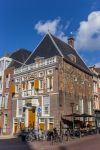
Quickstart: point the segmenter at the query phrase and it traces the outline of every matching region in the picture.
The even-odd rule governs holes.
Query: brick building
[[[45,35],[45,36],[35,50],[30,56],[24,63],[21,67],[14,70],[15,93],[15,95],[13,98],[13,107],[12,105],[13,111],[12,110],[13,118],[13,133],[15,133],[19,128],[30,127],[37,129],[38,127],[44,129],[49,129],[55,126],[59,128],[61,116],[65,114],[72,114],[72,109],[71,104],[74,103],[73,112],[81,114],[86,113],[91,114],[93,113],[92,106],[93,108],[92,89],[92,74],[91,72],[77,52],[74,48],[74,41],[73,37],[68,38],[68,43],[66,43],[54,36],[49,33]],[[38,109],[40,109],[40,113],[38,117]]]
[[[0,134],[11,134],[12,132],[12,97],[13,97],[15,92],[14,87],[15,89],[13,77],[14,69],[21,66],[30,54],[31,52],[27,50],[23,49],[20,49],[11,54],[7,60],[10,60],[9,66],[8,64],[6,68],[4,71],[3,78],[2,93],[2,97],[1,106],[2,104],[1,110],[2,114],[0,120],[1,131],[2,133]]]
[[[3,129],[4,127],[3,132],[5,132],[6,118],[6,115],[4,111],[3,110],[5,106],[6,108],[6,105],[4,101],[3,93],[4,79],[4,72],[6,68],[7,68],[11,61],[11,59],[7,57],[3,57],[1,58],[0,59],[0,135],[2,132],[2,127]],[[2,124],[2,118],[5,118],[4,120],[5,120],[4,124]]]
[[[91,70],[93,74],[93,100],[94,104],[93,107],[94,105],[94,110],[100,110],[100,68],[96,68],[95,65],[92,67],[90,67]]]
[[[97,122],[97,127],[99,127],[100,129],[100,68],[96,68],[95,64],[92,68],[91,66],[90,68],[93,73],[93,105],[94,103],[93,107]]]

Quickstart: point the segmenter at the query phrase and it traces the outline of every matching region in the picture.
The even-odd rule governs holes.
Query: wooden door
[[[34,128],[35,126],[35,110],[28,110],[28,127],[30,128]]]
[[[18,127],[18,123],[14,123],[14,134],[18,133],[17,132]]]
[[[45,128],[45,127],[44,123],[40,123],[39,126],[40,130],[44,130]]]
[[[20,125],[20,129],[23,130],[25,128],[24,123],[25,122],[21,122]]]
[[[53,129],[53,123],[49,123],[49,129]]]

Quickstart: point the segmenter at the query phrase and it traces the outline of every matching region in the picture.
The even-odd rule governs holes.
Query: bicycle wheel
[[[50,139],[52,146],[54,143],[54,138],[55,137],[51,136],[51,141]]]
[[[70,136],[73,140],[75,138],[75,134],[74,131],[70,131]]]
[[[30,136],[28,134],[25,139],[28,143],[30,140]]]

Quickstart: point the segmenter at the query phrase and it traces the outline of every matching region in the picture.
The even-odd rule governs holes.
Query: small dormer
[[[72,54],[69,54],[68,56],[72,62],[76,63],[76,56]]]
[[[35,60],[35,63],[39,63],[43,62],[44,58],[44,57],[37,56],[34,60]]]

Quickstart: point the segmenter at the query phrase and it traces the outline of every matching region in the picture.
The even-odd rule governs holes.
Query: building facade
[[[30,51],[24,49],[20,49],[16,51],[10,55],[9,54],[9,58],[6,58],[7,61],[10,60],[9,62],[4,69],[2,75],[3,79],[2,90],[2,98],[1,103],[0,103],[2,107],[1,108],[1,116],[0,120],[1,134],[11,134],[12,132],[12,127],[13,129],[12,122],[12,99],[15,93],[14,94],[14,90],[15,92],[14,87],[15,89],[13,77],[14,71],[14,69],[21,66],[27,58],[29,56],[30,52]]]
[[[93,107],[94,105],[94,110],[100,110],[100,71],[99,73],[100,68],[96,68],[95,66],[91,67],[90,68],[93,74],[93,100],[94,104]]]
[[[31,128],[47,130],[54,127],[60,128],[61,115],[70,114],[72,113],[72,103],[74,104],[73,108],[73,112],[76,113],[82,114],[86,113],[92,115],[93,113],[93,107],[92,84],[92,74],[91,72],[74,48],[74,40],[71,36],[68,41],[68,44],[55,37],[49,33],[45,35],[45,36],[33,53],[21,67],[14,70],[15,94],[12,101],[13,101],[12,111],[13,117],[13,133],[15,133],[19,130],[23,128]]]
[[[96,68],[95,64],[92,68],[91,66],[90,68],[93,73],[93,105],[94,113],[96,117],[96,119],[97,127],[100,128],[100,68]]]
[[[0,57],[0,132],[2,135],[2,132],[5,133],[6,125],[7,117],[5,112],[4,111],[4,107],[6,107],[7,103],[5,103],[5,99],[3,95],[4,80],[4,72],[6,68],[7,68],[11,61],[11,58],[6,57],[2,57],[1,59]]]

